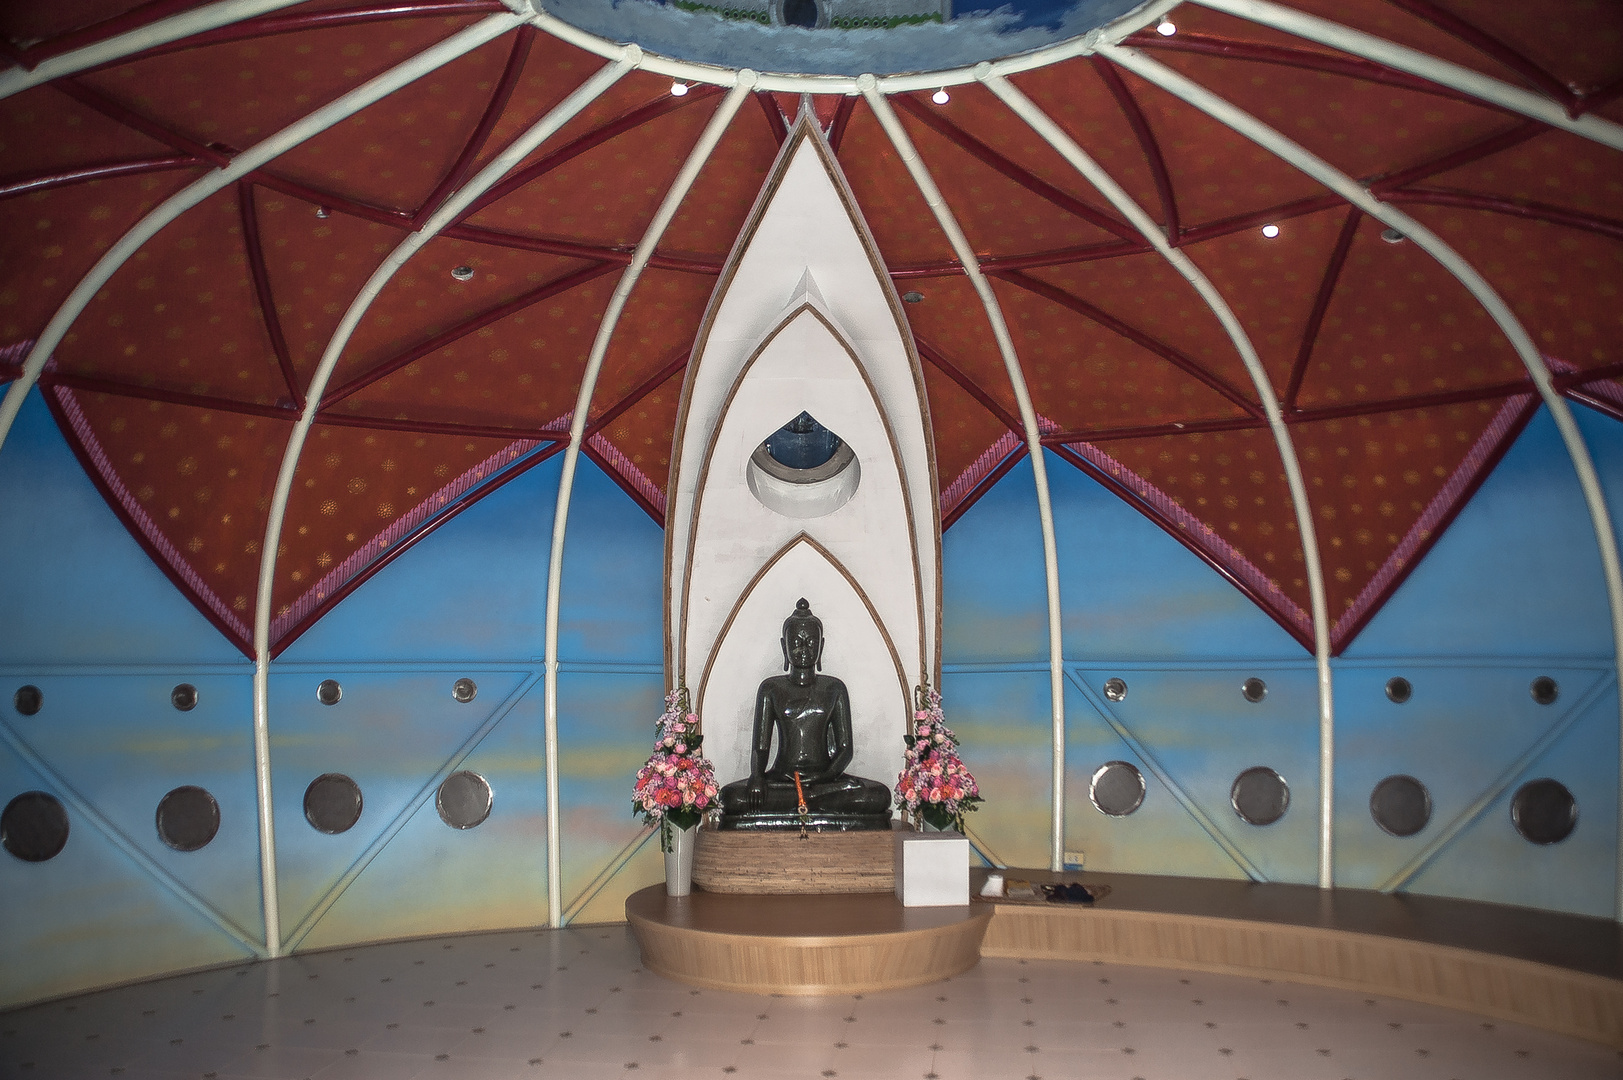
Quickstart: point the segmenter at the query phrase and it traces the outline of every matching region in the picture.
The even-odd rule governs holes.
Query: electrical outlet
[[[1085,852],[1081,851],[1067,851],[1063,852],[1065,868],[1068,870],[1082,870],[1085,859]]]

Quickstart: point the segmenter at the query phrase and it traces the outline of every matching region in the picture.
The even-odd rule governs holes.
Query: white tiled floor
[[[1169,1080],[1615,1080],[1623,1075],[1623,1054],[1603,1047],[1439,1008],[1279,982],[1115,965],[988,960],[959,978],[913,990],[828,998],[755,997],[689,988],[643,971],[627,929],[616,926],[501,933],[356,948],[168,979],[0,1014],[0,1077],[57,1080],[85,1077],[295,1080],[510,1080],[549,1077],[839,1078]]]

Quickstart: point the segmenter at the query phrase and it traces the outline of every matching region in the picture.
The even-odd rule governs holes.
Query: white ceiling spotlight
[[[1277,237],[1280,233],[1280,227],[1274,224],[1267,224],[1262,227],[1261,231],[1263,236],[1270,239]]]
[[[475,275],[475,270],[470,266],[466,265],[462,265],[454,268],[450,271],[451,275],[456,281],[463,282],[471,280]]]
[[[938,105],[946,105],[950,100],[950,96],[944,87],[939,89],[932,97],[932,101]]]
[[[688,84],[678,81],[674,81],[670,91],[672,95],[678,97],[685,96],[689,90]]]
[[[1170,37],[1174,35],[1177,29],[1174,23],[1169,20],[1164,20],[1157,25],[1156,30],[1161,36]]]

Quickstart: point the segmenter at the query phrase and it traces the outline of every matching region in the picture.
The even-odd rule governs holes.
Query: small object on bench
[[[969,841],[960,833],[948,831],[924,833],[895,832],[895,893],[905,907],[967,905],[969,901]]]
[[[984,898],[1003,898],[1005,881],[1002,874],[989,874],[978,895]]]
[[[1045,884],[1042,888],[1050,903],[1075,903],[1092,904],[1095,898],[1092,892],[1086,887],[1078,883]]]

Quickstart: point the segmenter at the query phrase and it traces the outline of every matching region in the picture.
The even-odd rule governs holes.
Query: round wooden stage
[[[680,898],[668,897],[661,883],[636,892],[625,901],[628,922],[640,946],[645,966],[655,973],[693,985],[748,993],[803,995],[861,993],[919,985],[947,978],[975,966],[993,911],[991,905],[904,908],[893,894],[760,895],[696,893]]]

